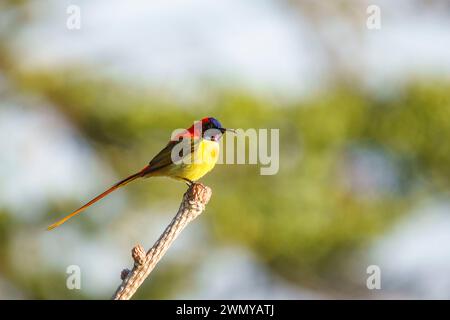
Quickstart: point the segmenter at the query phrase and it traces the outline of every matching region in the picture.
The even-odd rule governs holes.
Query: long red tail
[[[100,200],[106,196],[119,188],[140,177],[144,176],[148,167],[145,168],[139,172],[132,175],[117,183],[110,188],[91,200],[87,203],[78,209],[68,215],[62,219],[51,225],[47,228],[47,230],[51,230],[59,226],[74,216],[80,213],[93,204]]]

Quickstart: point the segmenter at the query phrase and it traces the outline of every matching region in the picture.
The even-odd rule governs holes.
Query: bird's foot
[[[182,178],[190,188],[191,187],[195,184],[194,183],[192,180],[186,178]]]

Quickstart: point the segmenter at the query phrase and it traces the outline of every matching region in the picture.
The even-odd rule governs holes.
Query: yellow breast
[[[188,179],[192,181],[197,181],[207,173],[213,169],[218,160],[219,154],[219,143],[215,141],[206,140],[202,139],[203,140],[199,142],[194,151],[195,153],[191,159],[190,163],[185,163],[175,164],[171,166],[170,171],[170,176],[180,179],[181,178]]]

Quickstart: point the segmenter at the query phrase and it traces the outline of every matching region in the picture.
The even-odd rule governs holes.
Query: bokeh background
[[[202,180],[214,190],[206,212],[186,229],[137,294],[139,299],[284,298],[288,299],[335,298],[450,298],[450,4],[446,0],[352,1],[274,0],[180,0],[168,1],[72,0],[0,1],[0,299],[108,299],[120,283],[120,270],[131,265],[130,249],[138,242],[150,248],[175,213],[186,185],[166,179],[152,179],[134,183],[112,195],[60,229],[47,233],[45,227],[120,179],[140,169],[165,145],[173,129],[188,126],[197,118],[213,115],[232,128],[280,128],[280,170],[276,176],[260,176],[258,165],[220,165]],[[66,267],[77,264],[81,269],[81,290],[66,289]],[[78,5],[81,10],[81,30],[69,30],[66,26],[68,5]],[[378,265],[381,269],[381,290],[367,290],[367,266]],[[367,29],[367,8],[372,3],[381,8],[381,30]]]

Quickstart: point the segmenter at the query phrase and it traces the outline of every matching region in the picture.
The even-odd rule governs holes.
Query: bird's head
[[[211,141],[216,141],[227,131],[234,132],[234,130],[230,129],[224,128],[221,124],[216,118],[210,117],[206,117],[201,120],[202,124],[202,134],[204,139],[213,140]]]
[[[199,138],[200,136],[205,139],[213,141],[218,141],[220,138],[226,131],[235,132],[233,129],[224,128],[218,120],[212,117],[206,117],[201,120],[197,122],[182,133],[177,135],[174,140],[177,140],[184,137],[193,138]]]

